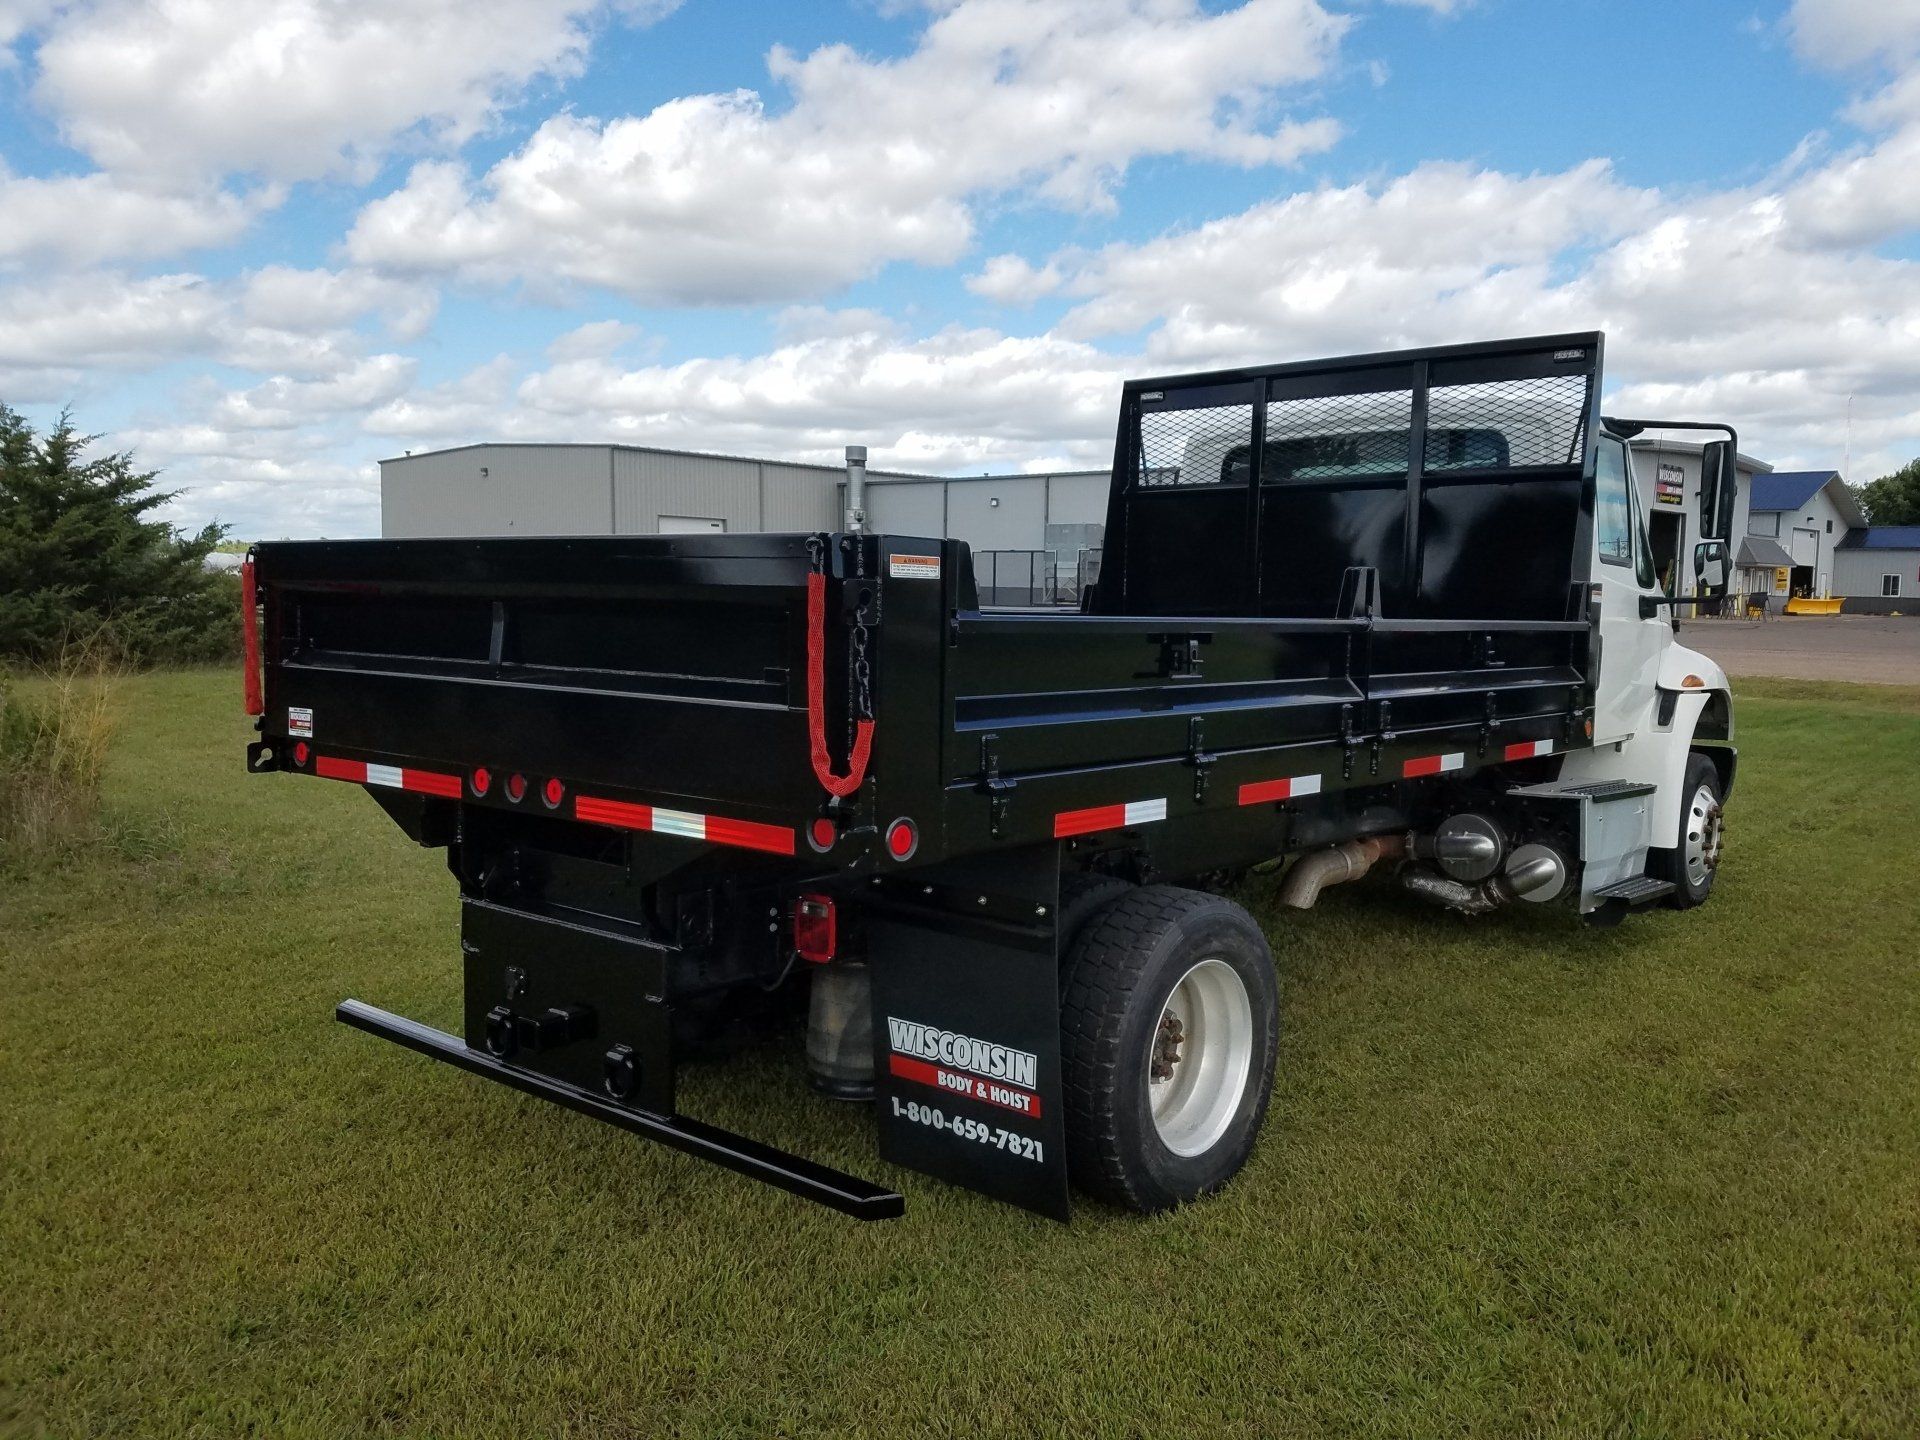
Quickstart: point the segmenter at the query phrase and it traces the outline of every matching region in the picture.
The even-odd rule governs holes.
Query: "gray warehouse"
[[[392,458],[381,462],[381,530],[384,537],[708,533],[754,531],[802,532],[841,529],[846,471],[829,466],[612,444],[530,444],[486,443]],[[866,503],[869,527],[883,532],[964,539],[974,550],[980,584],[997,601],[1029,603],[1072,598],[1096,570],[1106,515],[1107,470],[944,477],[875,470],[867,472]]]

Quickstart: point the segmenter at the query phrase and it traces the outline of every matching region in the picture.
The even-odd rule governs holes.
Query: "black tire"
[[[1073,1183],[1094,1197],[1142,1213],[1157,1212],[1217,1190],[1243,1167],[1257,1138],[1270,1097],[1278,1040],[1278,992],[1271,953],[1261,931],[1243,908],[1223,898],[1175,887],[1143,886],[1111,901],[1086,925],[1069,954],[1062,1012],[1068,1165]],[[1224,962],[1244,988],[1251,1021],[1244,1079],[1219,1137],[1194,1154],[1180,1154],[1166,1143],[1155,1123],[1148,1076],[1169,998],[1194,967],[1209,959]]]
[[[1684,910],[1698,907],[1710,897],[1716,876],[1720,841],[1721,782],[1718,769],[1708,757],[1696,751],[1689,754],[1681,791],[1681,809],[1674,847],[1653,852],[1649,872],[1672,883],[1675,888],[1664,901],[1670,908]],[[1698,876],[1689,861],[1705,844],[1710,861]],[[1696,801],[1710,795],[1710,801],[1704,808]]]
[[[1088,920],[1108,904],[1135,888],[1129,881],[1096,872],[1077,872],[1061,876],[1058,930],[1060,952],[1063,956],[1071,954],[1073,944]],[[1067,969],[1063,965],[1063,981]]]

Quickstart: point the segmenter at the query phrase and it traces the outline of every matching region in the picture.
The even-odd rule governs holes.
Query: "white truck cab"
[[[1713,887],[1724,835],[1723,807],[1735,777],[1731,695],[1727,674],[1714,660],[1679,643],[1674,612],[1678,605],[1725,596],[1729,572],[1727,528],[1733,511],[1735,437],[1705,447],[1703,525],[1711,536],[1695,545],[1694,571],[1699,593],[1691,598],[1663,591],[1656,574],[1628,441],[1641,428],[1724,428],[1610,420],[1597,437],[1591,602],[1597,610],[1600,651],[1591,748],[1569,753],[1561,769],[1560,785],[1625,785],[1637,792],[1592,802],[1583,831],[1583,907],[1591,918],[1609,918],[1608,899],[1634,900],[1633,890],[1672,884],[1668,902],[1685,908],[1702,902]]]

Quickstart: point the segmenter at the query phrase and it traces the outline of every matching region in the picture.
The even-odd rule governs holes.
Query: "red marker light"
[[[551,778],[546,782],[543,792],[543,799],[548,808],[556,808],[560,805],[565,794],[565,787],[559,779]]]
[[[475,768],[470,777],[471,789],[476,796],[484,797],[489,791],[491,783],[490,771],[484,766]]]
[[[295,744],[293,753],[296,765],[303,767],[307,765],[310,754],[308,745],[303,741]]]
[[[884,839],[889,853],[895,860],[904,860],[911,857],[917,849],[918,837],[916,828],[911,820],[903,817],[890,824]]]
[[[814,820],[809,829],[810,843],[816,851],[824,852],[832,848],[837,839],[837,827],[830,818],[822,816]]]
[[[516,773],[510,775],[506,783],[506,794],[510,801],[517,803],[524,799],[527,789],[527,782],[524,775]]]
[[[837,942],[837,919],[834,901],[829,897],[818,895],[805,895],[798,900],[794,914],[794,938],[796,953],[810,963],[823,964],[833,960]]]

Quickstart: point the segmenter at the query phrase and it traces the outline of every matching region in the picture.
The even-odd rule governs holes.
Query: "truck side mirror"
[[[1722,598],[1728,591],[1730,566],[1727,543],[1723,540],[1705,540],[1696,544],[1694,551],[1694,570],[1700,594],[1708,598]]]
[[[1701,457],[1702,493],[1701,504],[1701,532],[1707,539],[1731,540],[1738,484],[1735,446],[1729,441],[1716,441],[1703,445]]]

